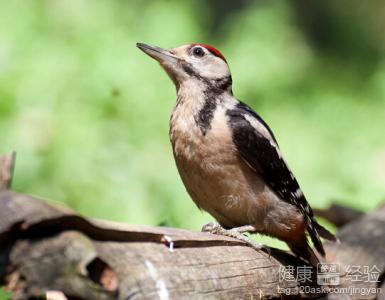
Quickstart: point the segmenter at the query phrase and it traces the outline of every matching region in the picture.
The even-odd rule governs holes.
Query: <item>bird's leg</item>
[[[211,222],[207,224],[202,227],[202,232],[208,232],[214,234],[226,236],[234,238],[244,242],[253,248],[257,250],[264,250],[270,253],[270,249],[268,247],[258,243],[250,239],[242,233],[249,232],[256,232],[256,228],[255,227],[251,225],[247,225],[239,227],[236,227],[228,230],[222,227],[220,224]]]
[[[255,226],[251,225],[243,225],[245,226],[236,227],[231,229],[231,230],[235,230],[239,232],[240,233],[245,233],[249,232],[250,233],[254,233],[258,231],[256,230]]]

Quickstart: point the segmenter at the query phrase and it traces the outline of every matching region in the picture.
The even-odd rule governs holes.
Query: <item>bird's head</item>
[[[214,47],[204,44],[189,44],[168,50],[153,46],[141,43],[137,43],[137,47],[150,56],[159,62],[174,82],[177,88],[187,82],[194,81],[198,81],[221,88],[226,89],[231,91],[231,76],[229,67],[223,55]]]

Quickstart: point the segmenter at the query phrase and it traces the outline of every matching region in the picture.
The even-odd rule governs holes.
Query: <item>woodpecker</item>
[[[177,100],[170,119],[170,138],[178,171],[188,193],[199,208],[208,212],[217,220],[219,224],[208,224],[203,229],[245,240],[244,232],[258,233],[277,238],[287,243],[294,254],[314,265],[319,262],[319,258],[309,245],[307,233],[319,254],[325,257],[325,252],[320,237],[335,241],[335,237],[315,220],[313,213],[297,181],[283,157],[273,132],[262,118],[250,107],[233,96],[231,73],[225,57],[214,47],[204,44],[188,44],[169,50],[137,42],[137,47],[154,59],[157,60],[175,84],[177,92]],[[249,241],[255,247],[260,249],[260,245]]]

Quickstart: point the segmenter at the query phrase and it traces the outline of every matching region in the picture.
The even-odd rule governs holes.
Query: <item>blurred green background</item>
[[[375,208],[385,197],[385,2],[381,1],[219,1],[160,1],[62,0],[30,1],[0,1],[0,152],[18,151],[14,189],[48,199],[63,202],[84,215],[132,223],[175,226],[197,230],[212,218],[197,209],[186,193],[176,170],[168,138],[168,120],[175,101],[175,88],[161,68],[134,46],[137,41],[169,48],[192,42],[201,42],[214,45],[224,53],[233,72],[234,94],[259,112],[271,126],[289,163],[313,207],[326,207],[332,200],[368,211]]]

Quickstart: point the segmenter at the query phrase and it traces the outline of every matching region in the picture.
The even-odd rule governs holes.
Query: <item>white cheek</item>
[[[227,64],[221,59],[219,58],[214,58],[213,60],[209,62],[205,62],[205,63],[201,65],[200,71],[200,75],[204,77],[213,79],[222,78],[226,77],[230,75],[230,71]]]

